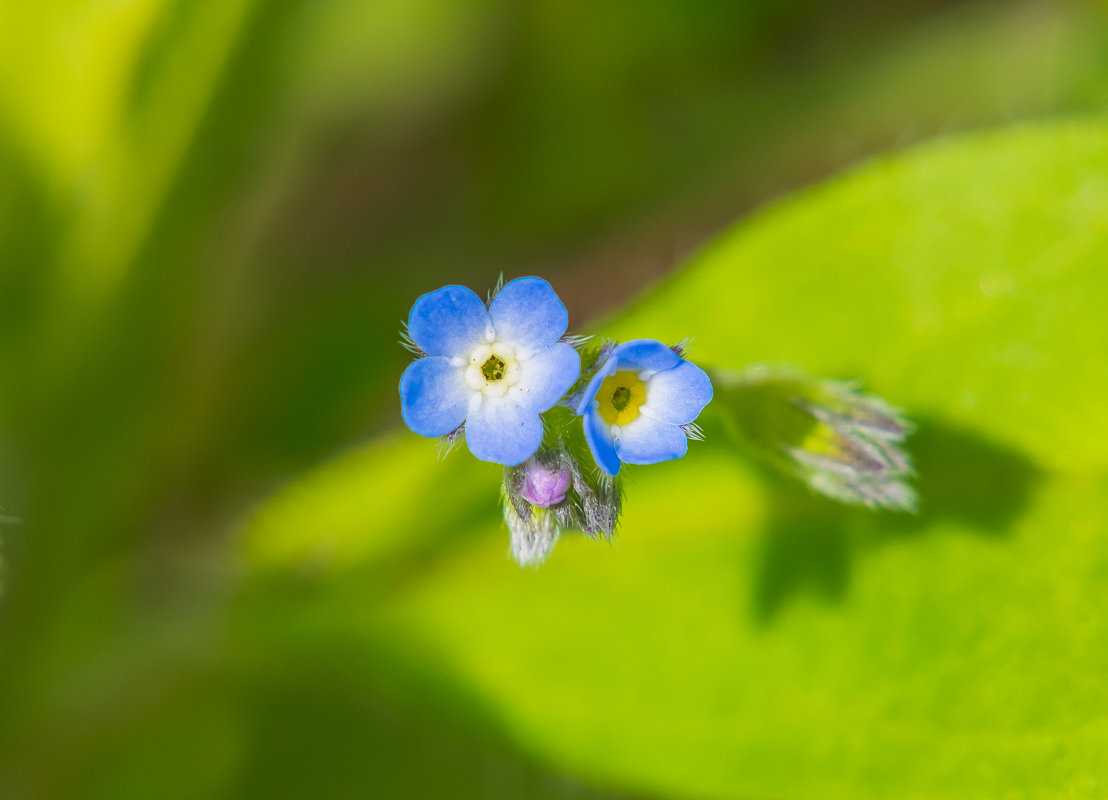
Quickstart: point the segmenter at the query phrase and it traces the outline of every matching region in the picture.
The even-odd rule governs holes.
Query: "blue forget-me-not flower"
[[[416,433],[430,438],[455,434],[463,427],[468,448],[478,459],[510,466],[521,464],[537,451],[544,435],[541,414],[555,405],[580,376],[580,358],[575,348],[562,340],[568,326],[568,312],[549,284],[539,277],[523,277],[507,283],[486,305],[477,294],[463,286],[448,286],[419,297],[410,313],[407,334],[420,356],[406,369],[399,383],[403,421]]]
[[[597,463],[606,474],[616,476],[622,463],[649,464],[682,457],[687,451],[689,435],[698,438],[699,430],[692,424],[713,396],[712,383],[705,372],[679,355],[678,350],[655,340],[640,339],[626,342],[614,348],[592,377],[582,395],[576,410],[582,416],[585,438]]]

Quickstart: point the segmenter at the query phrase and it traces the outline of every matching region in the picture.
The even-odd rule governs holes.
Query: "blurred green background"
[[[0,527],[0,797],[974,797],[1101,796],[1106,782],[1108,629],[1094,615],[1107,583],[1105,490],[1108,167],[1108,7],[1099,2],[779,1],[230,0],[0,0],[0,506],[21,522]],[[770,361],[864,383],[919,419],[920,517],[848,512],[769,477],[731,451],[717,423],[684,461],[632,472],[619,546],[565,539],[538,573],[512,565],[497,510],[498,470],[459,452],[438,463],[433,444],[400,429],[396,385],[408,357],[396,340],[413,299],[447,282],[489,288],[500,274],[547,276],[568,305],[573,331],[670,339],[697,336],[693,357],[715,367]]]

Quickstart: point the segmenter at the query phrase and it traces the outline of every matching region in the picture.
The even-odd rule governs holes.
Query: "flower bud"
[[[511,553],[520,566],[538,566],[545,560],[559,538],[560,530],[552,514],[547,511],[537,511],[524,520],[509,503],[505,505],[505,519],[511,535]]]
[[[522,466],[524,474],[520,493],[523,498],[534,506],[548,508],[564,501],[571,482],[570,469],[559,459],[542,459],[533,457]]]
[[[505,521],[511,535],[511,554],[521,566],[537,566],[548,556],[563,530],[574,529],[590,536],[610,536],[614,533],[621,506],[620,485],[617,481],[608,479],[590,464],[591,472],[572,452],[560,438],[552,448],[544,446],[529,460],[520,465],[504,469],[503,489]]]
[[[582,471],[574,471],[573,476],[574,489],[579,499],[577,506],[577,527],[587,535],[609,538],[614,534],[621,509],[622,501],[619,478],[608,478],[602,475],[599,479],[590,481],[588,475]]]
[[[733,430],[744,443],[754,446],[764,458],[809,485],[812,489],[841,503],[915,512],[918,497],[908,481],[914,474],[911,459],[903,444],[913,428],[901,411],[875,396],[860,393],[855,384],[828,380],[817,380],[793,373],[756,368],[742,372],[714,376],[722,387],[720,407],[726,411]]]

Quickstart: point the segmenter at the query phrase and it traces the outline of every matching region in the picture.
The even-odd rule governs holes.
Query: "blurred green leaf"
[[[1091,122],[1020,128],[939,143],[864,168],[766,211],[722,239],[682,272],[602,329],[614,337],[696,338],[693,360],[719,367],[758,361],[793,364],[813,374],[861,381],[921,423],[910,444],[920,472],[921,514],[912,519],[843,508],[782,483],[735,456],[717,420],[704,418],[709,440],[680,461],[629,471],[626,516],[617,547],[566,537],[541,571],[520,570],[507,560],[494,476],[463,453],[435,465],[431,444],[416,438],[383,442],[308,476],[266,504],[245,531],[246,555],[254,576],[247,596],[290,581],[307,584],[320,621],[366,641],[386,642],[414,664],[435,663],[459,691],[484,706],[518,748],[587,781],[665,796],[729,797],[1099,796],[1108,723],[1108,631],[1097,610],[1108,581],[1104,531],[1108,376],[1103,311],[1108,299],[1108,130]],[[451,540],[416,571],[406,568],[444,530]]]

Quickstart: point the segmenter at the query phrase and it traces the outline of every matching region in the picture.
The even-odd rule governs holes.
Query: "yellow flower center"
[[[505,377],[506,365],[504,360],[495,355],[491,355],[481,368],[482,375],[487,381],[492,382],[501,380]]]
[[[463,370],[464,380],[468,388],[488,397],[501,398],[519,381],[521,372],[520,363],[516,358],[514,348],[506,343],[494,342],[489,344],[482,344],[473,350],[467,364],[463,361],[459,363]]]
[[[645,401],[645,385],[635,372],[624,370],[616,373],[603,381],[597,395],[599,413],[602,419],[609,424],[625,425],[633,421],[639,414],[639,409]]]

